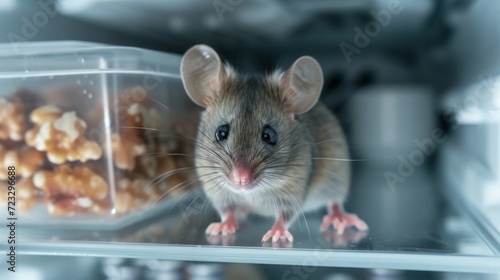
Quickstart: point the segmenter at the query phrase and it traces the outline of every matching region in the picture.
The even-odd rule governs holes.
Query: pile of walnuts
[[[152,107],[145,91],[139,87],[134,87],[122,93],[119,99],[115,102],[110,110],[114,115],[119,116],[121,123],[111,137],[111,146],[114,164],[116,168],[123,172],[123,176],[117,176],[116,185],[116,211],[121,212],[128,212],[149,206],[166,197],[185,192],[193,187],[195,178],[193,169],[186,171],[186,167],[193,167],[193,147],[191,139],[195,137],[196,131],[192,123],[188,123],[179,119],[171,122],[169,127],[162,129],[163,121],[158,110]],[[138,101],[136,96],[145,96]],[[168,130],[168,135],[163,132]]]
[[[38,204],[43,204],[52,215],[72,215],[80,213],[93,212],[102,213],[114,209],[121,214],[141,209],[151,205],[166,197],[186,191],[194,185],[194,176],[192,168],[193,164],[192,156],[193,152],[192,142],[182,140],[195,137],[194,124],[181,121],[169,121],[172,125],[168,127],[157,109],[149,102],[148,94],[142,87],[133,87],[121,93],[109,108],[100,107],[92,109],[92,116],[79,116],[76,110],[64,110],[56,106],[48,105],[36,98],[29,100],[24,97],[37,95],[23,90],[0,100],[0,170],[7,170],[7,166],[16,166],[16,198],[19,211],[28,211]],[[100,139],[92,140],[87,137],[89,129],[94,128],[94,122],[105,117],[95,113],[106,109],[114,117],[110,125],[110,139]],[[0,172],[0,188],[7,188],[6,172]],[[7,204],[7,191],[3,191],[0,197],[0,203]],[[172,137],[162,137],[166,130]],[[131,97],[142,97],[138,100]]]

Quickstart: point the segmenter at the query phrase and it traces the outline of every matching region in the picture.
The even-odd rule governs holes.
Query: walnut
[[[114,157],[114,163],[118,168],[126,170],[134,170],[136,163],[136,157],[148,152],[148,147],[156,140],[149,136],[151,131],[157,132],[161,121],[159,113],[153,108],[148,108],[138,103],[133,103],[127,110],[124,119],[120,125],[118,132],[112,134],[112,149]]]
[[[10,147],[4,144],[0,144],[0,170],[7,170],[7,166],[15,166],[16,170],[16,175],[24,177],[29,177],[35,172],[43,165],[45,160],[45,156],[40,152],[33,148],[25,146],[15,147]],[[7,172],[0,172],[0,180],[7,180]]]
[[[148,205],[151,200],[154,199],[154,192],[150,192],[151,188],[152,187],[147,184],[151,181],[143,178],[134,179],[122,178],[117,183],[118,187],[116,197],[116,202],[115,209],[120,213],[125,213],[141,209]]]
[[[136,166],[131,175],[132,178],[149,178],[149,186],[155,193],[155,202],[162,198],[180,195],[193,188],[196,184],[196,180],[194,172],[194,162],[193,160],[194,148],[191,141],[187,141],[184,136],[194,135],[195,128],[190,130],[189,125],[179,122],[174,122],[169,130],[172,134],[167,138],[152,137],[153,141],[147,145],[147,152],[136,158]]]
[[[41,200],[39,197],[34,196],[27,198],[18,200],[16,206],[16,210],[22,213],[24,213],[28,212],[41,202]]]
[[[87,167],[83,166],[78,166],[73,168],[67,165],[57,166],[54,171],[41,170],[36,173],[33,178],[34,185],[38,188],[43,190],[45,195],[47,206],[49,212],[56,215],[66,214],[72,214],[82,212],[99,212],[106,208],[106,201],[108,194],[108,184],[104,178],[97,174]]]
[[[158,143],[152,153],[151,152],[136,158],[136,167],[131,174],[131,178],[148,178],[152,189],[156,192],[156,197],[167,197],[181,194],[190,189],[194,186],[194,172],[192,156],[188,154],[184,154],[182,150],[168,152],[169,143]]]
[[[149,178],[153,178],[158,174],[156,171],[158,167],[158,154],[149,152],[148,154],[144,154],[136,158],[136,168],[134,169],[134,173],[140,173],[140,174]]]
[[[117,212],[124,213],[140,209],[155,203],[164,198],[183,194],[195,185],[194,166],[193,159],[194,149],[193,140],[196,135],[196,124],[182,120],[172,120],[166,137],[158,137],[163,123],[159,113],[155,108],[147,107],[147,103],[132,103],[128,107],[120,106],[123,117],[118,132],[114,134],[112,142],[114,146],[113,151],[116,167],[130,172],[116,180],[118,186],[116,204]]]
[[[22,140],[24,134],[27,128],[27,122],[25,114],[25,109],[23,104],[20,98],[15,97],[7,98],[0,98],[0,119],[2,120],[0,123],[0,140],[7,140],[18,141]]]
[[[29,177],[20,179],[15,185],[16,203],[16,210],[22,212],[22,213],[27,212],[33,208],[40,200],[41,196],[39,191],[35,187],[33,183],[32,177]],[[0,204],[7,205],[8,199],[8,193],[7,189],[8,185],[7,182],[0,182],[1,186]]]
[[[134,169],[135,165],[135,160],[136,156],[143,154],[146,150],[145,144],[136,136],[134,134],[126,135],[121,135],[117,133],[113,133],[111,137],[111,144],[113,152],[113,159],[115,164],[118,168],[126,170],[130,170]]]
[[[102,123],[102,121],[105,117],[105,111],[109,110],[115,119],[111,119],[112,125],[118,125],[114,122],[117,120],[121,121],[125,120],[128,114],[129,107],[136,102],[142,106],[150,106],[151,101],[146,90],[141,87],[137,86],[125,90],[119,93],[110,103],[108,107],[105,106],[104,102],[100,102],[88,110],[86,110],[85,118],[88,124],[97,124]]]
[[[39,196],[40,194],[39,190],[36,189],[33,182],[33,178],[32,177],[28,177],[20,180],[19,181],[15,186],[16,186],[16,194],[17,198],[24,199],[30,198],[35,196]]]
[[[33,111],[30,115],[30,121],[34,123],[39,125],[56,120],[57,119],[63,115],[63,112],[58,108],[54,106],[46,105],[48,106],[42,106],[34,110]]]
[[[84,162],[88,160],[95,160],[100,158],[102,154],[102,150],[96,142],[90,141],[83,136],[86,129],[86,123],[77,117],[74,111],[64,113],[56,107],[50,106],[43,106],[35,110],[31,113],[30,120],[36,124],[34,128],[26,132],[26,141],[28,145],[34,147],[40,151],[46,151],[49,161],[55,164],[60,164],[69,161],[79,161]]]
[[[116,208],[118,212],[125,213],[146,208],[156,203],[162,199],[180,193],[185,193],[184,188],[188,182],[188,177],[176,172],[165,174],[166,178],[162,178],[162,173],[154,173],[159,175],[151,177],[143,168],[136,168],[135,170],[124,177],[117,179],[117,187]],[[164,160],[158,161],[158,170],[163,169],[170,171],[175,169],[175,159],[168,155]],[[172,187],[177,186],[176,189]]]
[[[127,112],[132,104],[138,104],[141,106],[150,107],[150,98],[148,98],[148,92],[144,88],[139,86],[136,86],[131,88],[127,89],[120,93],[114,101],[112,105],[111,111],[117,114],[121,120],[128,114]]]

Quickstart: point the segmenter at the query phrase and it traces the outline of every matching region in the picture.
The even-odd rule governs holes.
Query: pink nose
[[[251,170],[249,167],[245,166],[238,166],[233,169],[233,179],[235,184],[240,186],[244,186],[250,183],[251,174]]]

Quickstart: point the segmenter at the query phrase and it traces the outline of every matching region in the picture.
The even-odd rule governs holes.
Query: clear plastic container
[[[184,194],[195,185],[192,163],[193,141],[196,132],[197,110],[185,93],[179,76],[180,56],[135,48],[76,42],[0,44],[0,166],[1,202],[6,205],[9,201],[8,186],[15,182],[15,212],[0,211],[2,216],[9,215],[22,219],[24,224],[39,224],[56,223],[62,225],[96,225],[113,228],[125,225],[165,208],[171,198]],[[15,177],[8,178],[8,167],[15,168]]]

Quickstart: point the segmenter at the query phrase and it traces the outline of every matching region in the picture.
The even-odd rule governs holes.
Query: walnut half
[[[27,121],[25,115],[25,110],[23,104],[19,98],[12,97],[8,99],[0,98],[0,119],[3,121],[0,121],[0,140],[7,140],[18,141],[22,140],[24,133],[27,128]]]
[[[9,148],[5,145],[0,144],[0,170],[7,170],[8,166],[16,166],[16,172],[19,176],[26,177],[31,176],[35,172],[43,165],[45,156],[40,152],[33,148],[25,146],[14,148]],[[0,172],[0,180],[7,180],[7,172]]]
[[[57,167],[52,171],[43,170],[36,173],[33,178],[34,185],[38,188],[44,190],[47,205],[49,212],[56,215],[68,215],[83,212],[100,212],[104,210],[108,193],[108,184],[104,178],[97,174],[87,167],[78,166],[73,168],[67,165],[62,165]]]
[[[30,210],[39,202],[41,197],[39,193],[34,186],[33,183],[32,177],[27,177],[19,180],[15,186],[16,202],[16,209],[22,213],[24,213]],[[1,190],[0,199],[0,205],[8,205],[8,196],[9,198],[8,189],[8,184],[4,181],[0,181],[0,192]]]
[[[34,147],[38,150],[47,152],[47,157],[51,163],[60,164],[69,161],[78,161],[85,162],[88,160],[96,160],[100,158],[102,154],[102,150],[99,145],[95,142],[87,140],[84,136],[86,128],[86,123],[77,117],[75,112],[63,112],[57,108],[52,106],[43,106],[35,110],[31,113],[30,120],[36,124],[34,128],[26,132],[26,141],[29,146]]]

